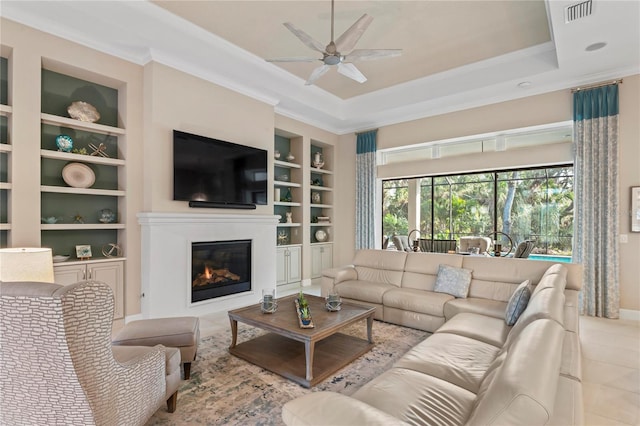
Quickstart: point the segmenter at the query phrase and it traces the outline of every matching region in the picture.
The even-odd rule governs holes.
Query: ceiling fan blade
[[[346,55],[344,61],[350,62],[358,60],[362,61],[369,60],[373,60],[400,56],[402,53],[402,49],[355,49],[350,54]]]
[[[282,57],[284,58],[280,58],[266,59],[267,62],[312,62],[322,60],[318,58],[304,57]]]
[[[305,85],[311,85],[329,70],[330,67],[328,65],[324,64],[313,71],[309,78],[305,83]]]
[[[339,52],[345,53],[351,51],[364,32],[373,20],[372,16],[365,14],[360,18],[348,29],[335,41],[336,49]]]
[[[287,23],[282,24],[287,28],[307,46],[312,49],[322,53],[324,53],[325,47],[320,43],[315,40],[305,32],[297,28],[292,24],[287,22]]]
[[[356,81],[360,83],[364,83],[367,79],[357,68],[356,66],[350,63],[337,63],[337,69],[339,73]]]

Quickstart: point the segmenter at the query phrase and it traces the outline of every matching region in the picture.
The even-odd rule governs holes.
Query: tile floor
[[[640,322],[624,320],[612,320],[589,317],[580,317],[580,330],[583,360],[583,391],[585,414],[585,426],[632,425],[640,425]],[[225,311],[200,317],[201,336],[208,336],[218,331],[230,329],[228,317]],[[314,293],[314,289],[305,288],[305,292]]]

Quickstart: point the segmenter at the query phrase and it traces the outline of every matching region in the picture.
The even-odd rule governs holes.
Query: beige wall
[[[380,128],[378,134],[378,149],[383,149],[459,137],[572,120],[572,96],[569,89],[555,92],[398,124]],[[640,310],[640,233],[630,233],[630,206],[629,187],[640,185],[640,75],[624,77],[624,83],[620,85],[619,167],[620,193],[620,233],[628,235],[628,243],[620,245],[620,292],[622,309]],[[541,149],[530,148],[517,150],[387,165],[378,168],[378,178],[384,178],[475,170],[571,161],[572,157],[571,147],[565,144],[545,146]],[[340,141],[351,146],[340,148],[351,153],[355,150],[355,135],[350,138],[343,136]],[[351,241],[343,243],[342,251],[346,252],[355,242]],[[345,188],[349,195],[355,195],[355,190]],[[349,171],[344,168],[343,172],[355,174],[355,168]],[[345,216],[352,211],[342,210]]]
[[[257,206],[257,210],[214,210],[188,207],[188,203],[184,201],[173,201],[173,129],[268,150],[270,162],[273,157],[274,107],[158,63],[152,62],[144,66],[144,143],[145,153],[142,165],[144,169],[144,212],[222,213],[229,214],[273,214],[273,205]],[[272,199],[272,175],[270,177],[268,201]]]
[[[630,192],[630,186],[640,186],[640,74],[625,78],[620,86],[619,145],[619,150],[620,226],[620,234],[628,234],[629,243],[619,245],[620,269],[620,304],[622,309],[640,310],[640,233],[631,233],[630,219],[631,215]]]

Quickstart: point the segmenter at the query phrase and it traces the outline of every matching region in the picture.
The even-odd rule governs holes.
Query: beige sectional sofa
[[[557,264],[535,260],[426,253],[409,253],[375,250],[365,250],[357,252],[353,265],[324,272],[322,293],[338,292],[344,300],[376,307],[376,319],[425,330],[435,333],[407,353],[390,369],[349,396],[328,392],[315,392],[289,402],[283,408],[282,417],[287,425],[331,424],[336,425],[378,425],[401,424],[428,425],[498,424],[513,425],[577,425],[583,422],[580,352],[578,332],[578,293],[581,287],[581,266],[573,264]],[[441,264],[471,270],[472,277],[466,298],[433,291]],[[513,326],[506,325],[505,310],[513,292],[524,280],[530,280],[532,293],[525,310]]]

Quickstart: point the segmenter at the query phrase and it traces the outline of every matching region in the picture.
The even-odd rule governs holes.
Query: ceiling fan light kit
[[[331,40],[326,47],[289,22],[283,24],[289,30],[308,47],[322,54],[322,58],[296,57],[273,59],[267,59],[268,62],[310,62],[318,60],[324,63],[313,71],[305,84],[310,86],[329,70],[331,66],[336,66],[338,73],[363,84],[367,79],[352,62],[360,60],[372,60],[398,56],[402,53],[401,49],[353,49],[374,18],[365,13],[334,42],[334,0],[331,0]]]

